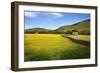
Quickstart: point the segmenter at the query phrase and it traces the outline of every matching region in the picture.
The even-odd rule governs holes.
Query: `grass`
[[[60,34],[25,34],[24,37],[25,37],[24,42],[25,40],[24,47],[25,48],[24,52],[25,50],[24,55],[24,60],[27,61],[35,61],[50,60],[56,60],[71,59],[79,59],[90,58],[90,49],[89,49],[86,47],[82,45],[71,41],[70,39],[62,37]]]
[[[76,39],[87,41],[89,42],[90,40],[90,36],[88,35],[73,35],[75,36],[71,35],[69,37]]]

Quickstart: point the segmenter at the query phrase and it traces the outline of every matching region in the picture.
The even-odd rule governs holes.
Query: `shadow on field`
[[[85,46],[89,49],[90,49],[90,42],[82,40],[76,39],[66,36],[61,36],[69,39],[73,42],[78,43]]]
[[[78,59],[85,59],[90,58],[90,49],[84,48],[80,47],[82,48],[78,47],[77,46],[77,50],[75,47],[75,50],[70,50],[66,49],[60,52],[55,52],[51,50],[52,51],[46,52],[38,52],[38,53],[34,51],[27,51],[23,54],[25,55],[24,59],[25,63],[27,61],[46,61],[50,60],[48,61],[53,60],[65,60]]]

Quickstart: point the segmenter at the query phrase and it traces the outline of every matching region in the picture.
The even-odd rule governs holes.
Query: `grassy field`
[[[88,35],[74,35],[76,36],[71,35],[68,37],[72,37],[72,38],[81,40],[88,41],[89,43],[90,39],[90,36]]]
[[[71,41],[70,39],[62,37],[60,34],[25,34],[24,37],[25,37],[24,42],[25,40],[24,47],[25,48],[24,52],[25,50],[24,55],[25,53],[24,57],[25,55],[24,60],[27,61],[35,61],[50,60],[56,60],[71,59],[79,59],[90,58],[90,49],[87,48],[87,47],[77,43]],[[77,36],[79,37],[83,36],[81,35],[82,36]],[[87,38],[84,39],[87,40]]]

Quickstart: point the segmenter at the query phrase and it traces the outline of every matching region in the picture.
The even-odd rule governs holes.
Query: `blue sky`
[[[43,12],[39,11],[40,12],[32,11],[24,11],[24,21],[25,29],[34,28],[42,28],[51,29],[55,29],[61,26],[67,25],[71,25],[78,22],[88,19],[90,19],[90,14],[86,14],[80,13],[82,14],[78,13],[69,13],[55,12],[45,12],[41,11]]]

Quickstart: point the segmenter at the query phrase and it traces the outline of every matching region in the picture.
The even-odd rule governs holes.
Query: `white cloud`
[[[63,17],[63,14],[59,13],[49,13],[55,17],[60,18],[58,17]]]
[[[25,16],[30,17],[35,17],[39,14],[36,12],[25,12]]]
[[[36,17],[40,14],[42,14],[40,12],[36,12],[26,11],[25,14],[25,16],[30,17]],[[47,13],[48,15],[52,15],[53,17],[58,18],[63,17],[63,14],[62,13],[58,13],[55,12],[51,13]],[[45,15],[46,15],[46,14],[45,13]]]

